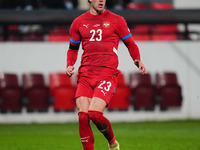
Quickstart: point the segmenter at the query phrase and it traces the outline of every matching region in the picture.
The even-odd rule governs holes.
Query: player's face
[[[103,12],[105,8],[105,6],[106,0],[90,0],[91,4],[91,9],[97,12],[97,14],[99,14],[103,13]]]

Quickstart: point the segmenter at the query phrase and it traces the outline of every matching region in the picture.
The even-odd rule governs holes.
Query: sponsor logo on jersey
[[[110,22],[106,21],[104,22],[103,23],[103,27],[106,28],[110,28]]]
[[[106,93],[102,90],[101,91],[104,95],[104,97]]]
[[[84,27],[88,28],[89,24],[83,24]]]
[[[95,24],[94,27],[99,27],[101,25],[99,24]]]

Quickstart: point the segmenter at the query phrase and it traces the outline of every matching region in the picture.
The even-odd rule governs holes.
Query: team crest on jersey
[[[103,27],[106,28],[110,28],[110,22],[106,21],[104,22],[103,23]]]

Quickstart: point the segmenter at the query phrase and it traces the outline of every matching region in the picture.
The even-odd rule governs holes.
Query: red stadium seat
[[[27,108],[28,112],[39,111],[48,111],[49,103],[49,93],[48,89],[45,84],[43,74],[39,73],[27,73],[23,74],[23,86],[25,97],[26,97],[28,101]]]
[[[124,76],[123,74],[119,74],[118,77],[118,82],[116,90],[116,92],[112,98],[108,106],[108,110],[128,110],[128,109],[130,105],[130,88],[125,82]]]
[[[4,41],[4,39],[3,35],[0,34],[0,41]]]
[[[169,24],[161,25],[163,24],[158,24],[153,26],[152,27],[152,34],[151,38],[152,40],[163,41],[173,41],[178,39],[177,32],[178,32],[178,28],[176,24]],[[151,4],[150,7],[152,9],[173,9],[173,6],[171,4],[165,3],[153,3],[155,4]]]
[[[60,35],[62,34],[58,35],[54,34],[55,33],[50,33],[48,37],[48,41],[53,42],[63,42],[70,41],[70,36],[65,34]]]
[[[160,97],[161,100],[160,105],[161,110],[166,110],[168,108],[178,108],[180,107],[182,103],[182,99],[181,88],[179,84],[178,83],[176,73],[172,72],[162,72],[160,73],[156,73],[156,85],[157,93]]]
[[[1,97],[0,110],[1,112],[5,112],[9,111],[14,112],[21,112],[22,108],[22,93],[20,85],[19,87],[18,78],[16,74],[1,73],[0,76],[0,99]]]
[[[172,5],[168,3],[154,3],[150,5],[150,8],[153,9],[173,9],[173,5]]]
[[[10,34],[8,38],[9,41],[14,41],[12,42],[19,41],[20,41],[20,39],[19,35],[15,34]]]
[[[150,39],[150,34],[149,36],[150,30],[151,25],[147,25],[139,24],[140,25],[135,25],[134,28],[131,29],[131,32],[135,41],[149,41]],[[146,9],[148,9],[148,5],[140,3],[132,3],[132,2],[128,4],[127,3],[126,8],[133,10]]]
[[[8,40],[11,41],[20,41],[20,34],[19,29],[19,25],[8,25]]]
[[[51,30],[48,36],[48,41],[53,42],[63,42],[70,41],[70,37],[68,33],[68,29],[66,29],[65,25],[64,27],[62,26],[57,26],[56,29]]]
[[[155,104],[156,106],[155,99],[155,88],[152,84],[151,78],[150,74],[132,73],[130,75],[130,79],[131,95],[133,98],[133,106],[135,110],[145,109],[146,110],[154,110]]]
[[[137,10],[140,9],[147,9],[148,7],[148,5],[140,3],[136,3],[130,2],[132,3],[128,3],[126,6],[127,9]]]
[[[178,39],[178,34],[177,36],[178,29],[177,25],[173,24],[168,24],[170,25],[157,25],[153,26],[152,30],[152,34],[151,38],[152,40],[163,41],[173,41]]]
[[[25,41],[36,41],[34,42],[39,41],[44,41],[44,35],[41,33],[30,33],[22,35],[22,39],[20,40]]]
[[[135,25],[134,28],[130,29],[131,32],[135,41],[147,41],[151,40],[150,37],[151,25],[146,25],[138,24],[140,25]]]
[[[75,109],[75,93],[76,89],[75,88],[72,84],[71,82],[71,78],[69,78],[63,73],[51,73],[49,76],[49,82],[50,92],[54,99],[55,100],[53,106],[55,111],[74,111]]]

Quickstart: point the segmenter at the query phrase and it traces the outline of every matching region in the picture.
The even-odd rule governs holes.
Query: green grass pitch
[[[113,129],[116,137],[120,144],[122,150],[200,150],[200,120],[189,120],[185,121],[175,121],[153,122],[146,122],[124,123],[112,123]],[[63,123],[61,124],[0,124],[0,150],[83,150],[80,140],[78,132],[78,123]],[[101,134],[92,123],[92,128],[94,133],[95,139],[95,150],[108,150],[107,142]]]

